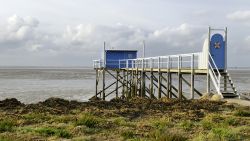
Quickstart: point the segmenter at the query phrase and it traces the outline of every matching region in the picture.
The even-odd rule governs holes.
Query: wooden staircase
[[[234,84],[232,79],[229,73],[226,71],[227,72],[222,72],[221,75],[220,86],[221,94],[222,94],[224,98],[232,98],[239,97],[239,96],[236,89],[235,84]]]

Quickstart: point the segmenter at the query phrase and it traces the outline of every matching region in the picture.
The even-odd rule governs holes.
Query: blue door
[[[215,63],[219,70],[224,70],[225,68],[225,44],[223,36],[220,34],[215,34],[211,37],[210,46],[210,53]],[[213,68],[215,68],[215,67],[211,61],[211,63]]]

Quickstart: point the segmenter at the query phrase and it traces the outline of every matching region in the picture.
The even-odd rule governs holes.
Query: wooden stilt
[[[135,98],[137,96],[138,86],[138,69],[137,67],[135,74]]]
[[[128,90],[129,86],[128,88],[129,83],[129,79],[128,78],[129,73],[130,72],[126,71],[126,93],[125,91],[126,95],[125,93],[126,98],[128,98],[128,94],[129,88]]]
[[[118,82],[119,77],[118,79],[119,73],[118,69],[116,72],[116,98],[118,98],[118,86],[119,80]]]
[[[194,99],[194,54],[192,54],[191,59],[191,82],[190,93],[191,97],[189,98]]]
[[[95,90],[95,97],[98,97],[98,77],[99,77],[98,73],[98,69],[96,69],[96,77]]]
[[[178,75],[178,96],[181,101],[182,98],[182,75],[180,72]]]
[[[102,98],[104,101],[106,96],[105,95],[105,69],[101,70],[104,72],[102,72],[103,76],[103,88],[102,92],[103,96],[102,94]]]
[[[182,60],[181,56],[178,56],[178,94],[180,101],[182,98],[182,76],[181,71],[182,63],[181,65]]]
[[[153,72],[151,70],[151,72],[150,75],[151,73],[150,80],[150,98],[153,98]]]
[[[141,78],[141,97],[145,97],[145,72],[142,71],[141,74],[142,75]]]
[[[227,89],[227,75],[225,75],[224,78],[224,90],[226,93]]]
[[[207,76],[207,93],[210,94],[210,79],[211,79],[208,71]]]
[[[132,96],[132,71],[129,71],[128,74],[128,98],[131,98]]]
[[[125,96],[125,70],[121,71],[123,72],[123,76],[122,79],[123,77],[122,88],[122,98],[126,97]]]
[[[161,87],[162,83],[161,78],[162,80],[161,75],[163,74],[160,73],[160,69],[158,72],[158,99],[162,98],[161,97],[161,90],[162,92]]]
[[[190,90],[191,92],[190,91],[191,97],[191,99],[194,99],[194,74],[191,74],[191,85]]]
[[[167,90],[168,94],[168,98],[172,98],[172,86],[171,88],[172,84],[172,76],[171,72],[168,72],[168,85]]]

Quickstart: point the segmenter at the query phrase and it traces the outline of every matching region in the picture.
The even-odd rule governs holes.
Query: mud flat
[[[249,108],[250,104],[250,100],[246,100],[237,98],[232,98],[234,99],[225,99],[226,102],[232,104],[237,104],[241,106],[248,106]]]
[[[136,98],[128,101],[120,99],[113,99],[110,101],[101,101],[97,99],[87,102],[70,101],[57,98],[51,98],[35,104],[24,104],[15,99],[7,99],[0,102],[0,140],[8,141],[17,140],[80,140],[144,140],[175,141],[194,140],[246,140],[250,139],[250,107],[232,104],[225,101],[193,100],[180,101],[167,99],[155,100]]]

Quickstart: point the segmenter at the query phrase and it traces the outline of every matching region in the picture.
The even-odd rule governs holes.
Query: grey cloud
[[[236,11],[227,15],[227,18],[234,21],[240,21],[243,22],[241,21],[246,22],[250,22],[250,10],[246,10],[244,11],[238,10],[240,11]]]
[[[37,61],[42,58],[51,58],[62,60],[65,62],[70,62],[73,60],[68,58],[80,58],[85,61],[85,64],[91,64],[91,60],[101,56],[100,55],[104,41],[108,42],[108,48],[127,49],[136,49],[141,51],[141,44],[142,40],[145,40],[147,44],[147,56],[163,55],[175,53],[184,53],[196,51],[200,51],[206,30],[203,27],[192,25],[185,23],[175,27],[166,27],[161,29],[153,30],[144,29],[129,25],[124,25],[120,23],[110,26],[87,24],[81,24],[74,26],[70,25],[66,26],[64,31],[60,32],[52,33],[48,31],[43,31],[39,30],[39,21],[33,17],[24,18],[14,15],[8,19],[8,22],[6,26],[6,30],[0,32],[0,46],[1,50],[5,50],[2,48],[10,48],[14,49],[12,59],[15,54],[22,53],[26,58],[38,56],[39,59],[34,59],[34,63],[43,61]],[[65,58],[67,58],[71,61],[66,61]]]

